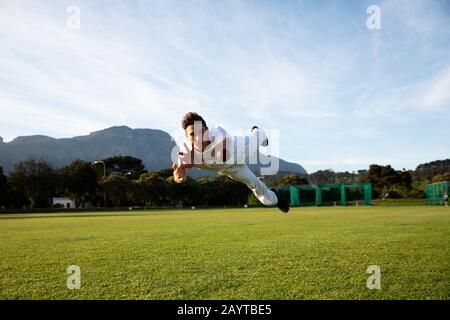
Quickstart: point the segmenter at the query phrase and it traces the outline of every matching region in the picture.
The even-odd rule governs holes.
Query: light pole
[[[99,163],[103,164],[104,173],[103,177],[106,177],[106,165],[104,161],[95,161],[94,164],[99,164]],[[106,192],[104,192],[104,206],[106,209]]]

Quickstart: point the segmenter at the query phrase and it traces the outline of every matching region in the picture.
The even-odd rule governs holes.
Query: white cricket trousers
[[[263,205],[268,206],[273,206],[277,205],[278,201],[276,194],[267,187],[263,182],[259,180],[253,172],[249,169],[247,165],[237,165],[233,167],[233,170],[226,170],[226,172],[222,172],[220,173],[226,175],[235,180],[241,182],[247,185],[250,190],[254,193],[256,197]]]

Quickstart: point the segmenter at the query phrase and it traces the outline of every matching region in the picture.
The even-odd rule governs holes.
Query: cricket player
[[[231,137],[222,127],[209,128],[203,118],[195,112],[189,112],[182,119],[181,123],[182,127],[185,131],[187,142],[180,147],[180,151],[178,155],[178,161],[172,167],[175,182],[180,183],[185,182],[189,171],[194,167],[216,172],[221,175],[226,175],[232,179],[246,184],[260,202],[266,206],[277,206],[282,212],[287,213],[289,210],[289,203],[280,198],[279,193],[275,190],[271,190],[261,181],[254,174],[247,165],[249,160],[254,157],[260,146],[267,146],[269,141],[265,132],[256,126],[253,127],[249,136],[245,137]],[[246,147],[244,149],[237,147],[238,145]],[[247,150],[250,152],[241,152]]]

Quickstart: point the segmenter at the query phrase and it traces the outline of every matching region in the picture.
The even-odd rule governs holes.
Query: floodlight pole
[[[106,177],[106,165],[104,161],[95,161],[94,164],[99,164],[99,163],[103,164],[103,170],[104,168],[103,172],[104,171],[103,177]],[[104,206],[106,209],[106,192],[104,192]]]

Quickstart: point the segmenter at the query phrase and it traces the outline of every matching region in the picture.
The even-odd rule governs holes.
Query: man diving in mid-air
[[[177,163],[174,163],[172,167],[175,182],[182,183],[186,181],[189,171],[194,167],[216,172],[221,175],[226,175],[232,179],[246,184],[260,202],[266,206],[277,206],[282,212],[287,213],[289,210],[289,203],[282,199],[277,191],[273,189],[269,189],[249,168],[246,162],[238,161],[229,161],[233,156],[237,144],[237,137],[230,136],[223,128],[219,127],[209,129],[205,121],[201,116],[194,112],[189,112],[182,118],[181,125],[184,130],[188,142],[181,147],[178,156]],[[260,146],[267,146],[269,142],[265,131],[255,126],[251,130],[249,137],[245,137],[245,146],[251,149],[249,158],[257,152]],[[256,143],[252,144],[251,141],[256,141]],[[239,150],[237,158],[243,153],[239,154]]]

